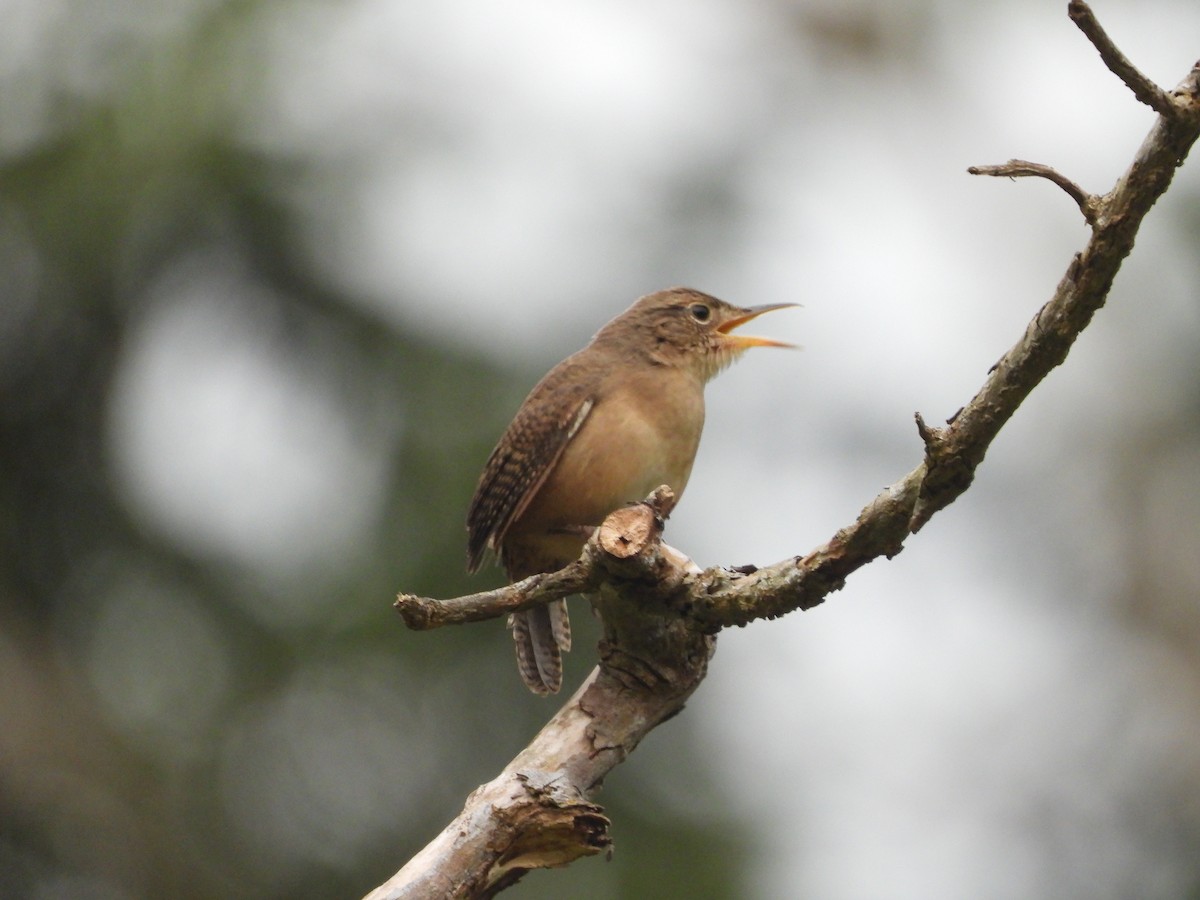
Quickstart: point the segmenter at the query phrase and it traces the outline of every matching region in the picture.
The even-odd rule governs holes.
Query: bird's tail
[[[562,653],[571,650],[571,633],[566,600],[557,601],[513,613],[510,621],[516,648],[519,672],[527,687],[536,694],[543,695],[559,692],[562,682]]]

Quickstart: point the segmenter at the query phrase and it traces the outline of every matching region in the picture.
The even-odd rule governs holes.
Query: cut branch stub
[[[675,495],[668,486],[662,485],[644,501],[617,510],[610,514],[599,527],[596,539],[600,547],[610,556],[620,559],[636,556],[644,551],[650,543],[660,538],[664,527],[664,520],[675,504]]]

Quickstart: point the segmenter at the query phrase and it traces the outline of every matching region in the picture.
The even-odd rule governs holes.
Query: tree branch
[[[444,602],[402,595],[396,604],[410,627],[421,629],[491,617],[577,591],[589,591],[604,627],[597,668],[528,746],[497,778],[475,791],[456,820],[390,880],[369,895],[370,900],[427,897],[489,897],[513,883],[529,868],[562,865],[610,846],[609,822],[589,799],[607,774],[657,725],[679,711],[704,678],[719,629],[817,606],[867,562],[902,551],[905,540],[968,488],[994,437],[1037,384],[1066,358],[1074,341],[1104,304],[1121,263],[1131,250],[1142,219],[1168,186],[1200,134],[1200,63],[1170,95],[1146,80],[1113,46],[1084,3],[1072,0],[1069,14],[1135,95],[1160,113],[1131,165],[1108,195],[1093,197],[1047,166],[1013,161],[1024,170],[981,173],[1047,176],[1075,199],[1093,229],[1089,242],[1070,262],[1052,297],[1036,314],[1014,346],[992,367],[978,393],[942,427],[932,427],[916,416],[925,456],[916,468],[869,502],[854,522],[811,553],[764,568],[710,569],[699,573],[659,543],[664,509],[651,502],[616,511],[591,537],[580,560],[560,572],[532,578],[502,589]]]
[[[612,768],[624,760],[651,729],[678,712],[703,679],[716,641],[670,609],[669,600],[680,592],[691,571],[687,563],[661,545],[662,519],[654,492],[649,501],[613,512],[589,539],[582,558],[598,584],[592,599],[604,624],[599,666],[526,748],[493,780],[472,793],[462,813],[400,871],[369,895],[369,900],[488,897],[513,883],[529,868],[557,866],[609,848],[608,821],[589,798]]]
[[[1014,159],[1000,165],[972,166],[967,169],[969,174],[1002,177],[1040,177],[1050,180],[1064,190],[1076,202],[1088,225],[1095,225],[1099,202],[1098,198],[1086,192],[1077,184],[1052,168],[1043,164]]]
[[[443,626],[464,624],[496,618],[513,612],[574,594],[587,593],[594,589],[596,574],[586,555],[565,568],[552,573],[536,574],[501,588],[447,600],[442,600],[401,593],[393,604],[409,629],[417,631],[431,630]]]
[[[1098,50],[1105,65],[1130,88],[1136,98],[1162,116],[1173,116],[1175,105],[1171,95],[1138,70],[1132,63],[1115,45],[1099,23],[1089,6],[1082,0],[1069,0],[1068,13],[1072,20]]]

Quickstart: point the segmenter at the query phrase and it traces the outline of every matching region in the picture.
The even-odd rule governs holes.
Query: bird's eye
[[[695,320],[702,323],[707,322],[711,316],[711,310],[709,306],[701,303],[696,303],[689,307],[690,313]]]

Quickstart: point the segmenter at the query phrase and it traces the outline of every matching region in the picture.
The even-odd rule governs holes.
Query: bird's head
[[[752,347],[794,347],[794,345],[772,339],[735,333],[739,326],[767,312],[799,305],[791,302],[748,307],[739,307],[690,288],[670,288],[641,298],[622,314],[610,322],[597,334],[596,339],[625,345],[629,352],[648,359],[655,365],[692,367],[706,382]]]

